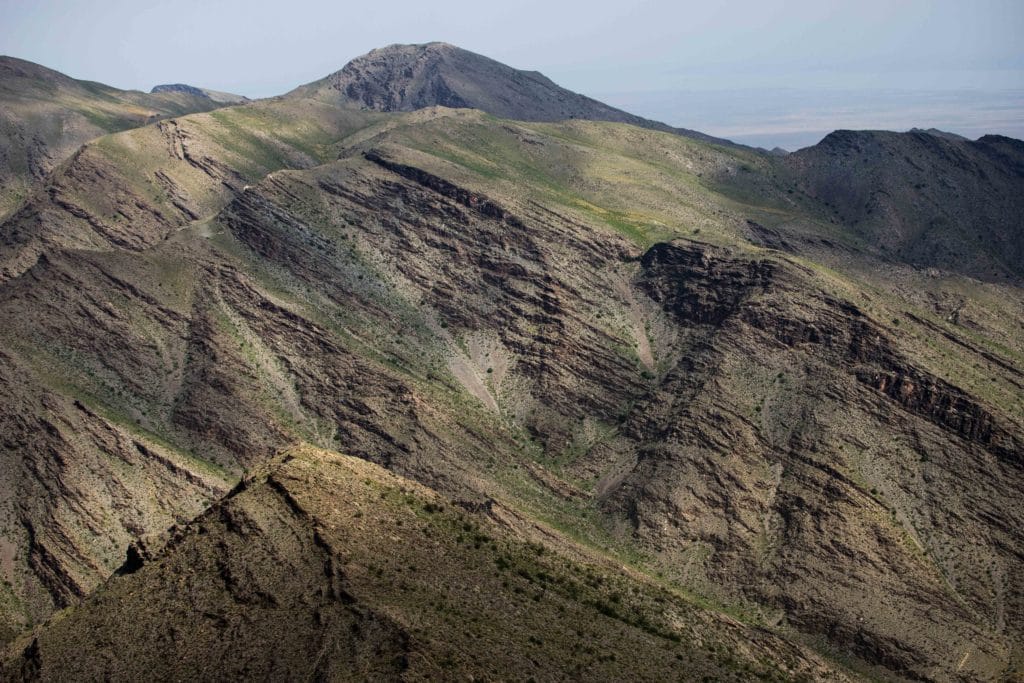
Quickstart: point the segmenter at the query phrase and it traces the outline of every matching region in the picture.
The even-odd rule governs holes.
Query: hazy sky
[[[817,105],[808,92],[855,93],[871,91],[966,92],[1003,93],[1024,90],[1024,0],[739,0],[732,2],[558,2],[551,0],[492,3],[476,1],[362,1],[357,3],[305,0],[265,3],[248,0],[155,2],[151,0],[0,0],[0,53],[32,60],[79,78],[97,80],[123,88],[147,89],[160,82],[183,82],[254,96],[275,95],[338,69],[354,56],[390,43],[444,40],[521,68],[538,70],[570,89],[643,107],[652,92],[675,103],[657,115],[671,123],[714,131],[715,121],[700,114],[703,91],[761,93],[785,117],[787,91],[802,90],[801,108],[819,120],[835,108],[835,97]],[[757,96],[743,97],[723,107],[742,106]],[[841,102],[856,111],[858,101]]]

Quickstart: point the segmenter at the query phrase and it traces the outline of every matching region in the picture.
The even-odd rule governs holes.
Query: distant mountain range
[[[995,135],[972,141],[938,131],[838,131],[794,154],[776,154],[642,119],[452,45],[434,43],[377,49],[323,79],[254,103],[187,85],[159,86],[146,95],[78,81],[16,59],[2,61],[0,277],[0,555],[0,680],[274,679],[361,680],[1014,680],[1024,672],[1024,289],[1024,142]]]

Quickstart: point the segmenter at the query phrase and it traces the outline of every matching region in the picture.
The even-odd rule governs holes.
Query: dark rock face
[[[114,575],[126,575],[134,573],[141,569],[148,558],[144,547],[133,542],[128,548],[125,561],[118,569]]]
[[[772,262],[735,261],[713,258],[701,247],[677,246],[663,243],[654,245],[640,260],[645,273],[642,284],[650,297],[686,325],[720,325],[737,310],[743,300],[761,292],[769,286],[775,266]]]

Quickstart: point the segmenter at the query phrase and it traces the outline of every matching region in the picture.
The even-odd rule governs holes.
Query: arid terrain
[[[273,99],[236,103],[177,86],[125,97],[146,116],[57,139],[29,117],[0,144],[0,432],[0,632],[7,649],[0,671],[3,680],[273,679],[436,680],[1017,680],[1024,666],[1024,142],[994,135],[971,141],[935,132],[837,131],[815,146],[782,156],[648,121],[559,88],[537,72],[522,72],[443,43],[378,49],[323,79]],[[31,83],[39,111],[72,112],[62,76],[23,62],[0,74],[4,118]],[[37,124],[50,161],[26,172],[22,164]]]

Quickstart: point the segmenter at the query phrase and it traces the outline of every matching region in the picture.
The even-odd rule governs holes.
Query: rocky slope
[[[261,469],[297,440],[376,464],[475,510],[500,510],[511,534],[565,556],[612,563],[641,584],[661,584],[692,610],[679,622],[710,643],[724,611],[747,639],[782,638],[789,653],[812,647],[856,677],[994,681],[1020,671],[1024,592],[1021,549],[1024,422],[1024,297],[1016,286],[919,271],[864,244],[811,193],[790,196],[780,159],[629,125],[603,122],[513,122],[458,108],[386,114],[297,96],[180,118],[102,139],[86,148],[0,229],[3,413],[14,435],[4,454],[34,489],[13,481],[5,542],[11,632],[93,589],[139,540],[157,560],[110,586],[15,649],[18,675],[60,677],[61,644],[124,628],[118,605],[148,581],[178,622],[146,611],[156,643],[171,643],[171,628],[204,632],[204,646],[177,645],[185,659],[224,647],[228,627],[248,613],[274,635],[289,613],[303,625],[318,611],[373,636],[310,642],[386,676],[402,648],[403,619],[381,608],[394,586],[370,581],[352,611],[343,602],[303,603],[272,570],[276,556],[306,558],[291,568],[313,592],[325,585],[310,525],[285,516],[263,483],[213,509],[206,528],[228,545],[214,549],[199,533],[159,534],[218,496],[241,473]],[[233,566],[250,582],[196,571],[196,593],[220,610],[207,628],[163,586],[190,556],[202,567]],[[140,639],[134,660],[83,661],[82,677],[131,676],[133,661],[160,668],[167,654]],[[250,557],[216,516],[239,505],[278,526],[261,526]],[[354,534],[307,481],[292,493],[317,499],[319,528]],[[522,614],[514,585],[486,588],[501,603],[488,613]],[[370,554],[406,563],[423,542],[406,539]],[[145,480],[159,494],[151,507],[131,502]],[[359,477],[333,475],[329,486],[349,491]],[[257,652],[266,635],[253,626],[243,640]],[[641,627],[636,652],[661,642]],[[418,567],[445,561],[441,552],[411,560]],[[561,604],[581,621],[594,621],[580,605]],[[433,663],[446,655],[412,638]],[[117,492],[90,496],[99,479]],[[615,676],[609,659],[594,676]],[[275,543],[292,538],[302,553]],[[49,434],[41,449],[29,437]]]
[[[705,676],[782,680],[794,675],[842,681],[846,678],[805,647],[793,647],[769,633],[696,609],[675,594],[594,558],[573,557],[524,540],[505,510],[471,513],[425,488],[359,459],[303,447],[292,450],[194,521],[175,530],[164,552],[144,560],[139,554],[91,598],[69,612],[42,635],[25,644],[21,658],[3,666],[3,680],[136,680],[140,678],[378,680],[501,679],[513,672],[521,679],[664,680],[667,672],[682,680]]]
[[[4,216],[25,198],[34,184],[42,179],[87,141],[105,134],[141,126],[165,117],[213,109],[235,100],[188,92],[163,91],[150,94],[121,90],[97,83],[77,80],[36,64],[10,57],[0,57],[0,216]]]
[[[464,339],[481,338],[485,405],[518,419],[552,464],[630,531],[625,539],[649,550],[660,568],[722,601],[774,606],[788,622],[813,633],[825,632],[861,657],[907,672],[961,671],[972,677],[998,673],[1018,641],[1021,586],[1011,577],[1018,562],[1015,492],[1022,483],[1020,419],[965,393],[908,358],[879,324],[850,301],[820,292],[823,284],[801,267],[756,256],[736,256],[707,245],[657,244],[643,254],[608,236],[587,244],[581,226],[559,235],[556,219],[493,204],[493,200],[375,150],[363,158],[378,167],[369,177],[347,164],[314,181],[322,194],[316,210],[304,206],[313,180],[260,189],[273,195],[270,212],[254,191],[229,207],[224,219],[236,236],[307,283],[317,280],[306,268],[317,261],[300,225],[348,225],[356,215],[391,215],[382,226],[358,222],[373,263],[385,263],[397,289],[412,289],[421,309],[431,310]],[[483,215],[468,217],[472,230],[451,234],[451,226],[466,221],[462,206]],[[315,271],[341,260],[330,244],[310,245],[330,255]],[[892,609],[863,610],[880,595],[891,596]],[[371,191],[381,170],[395,174],[385,190]],[[955,523],[944,506],[957,497]],[[343,272],[326,279],[344,284]]]
[[[958,140],[923,132],[893,133],[836,131],[818,145],[785,158],[785,163],[798,178],[797,188],[832,209],[836,218],[856,235],[887,254],[919,266],[932,266],[987,280],[1020,280],[1024,275],[1024,247],[1020,217],[1024,212],[1024,142],[998,136],[985,136],[976,141]]]

